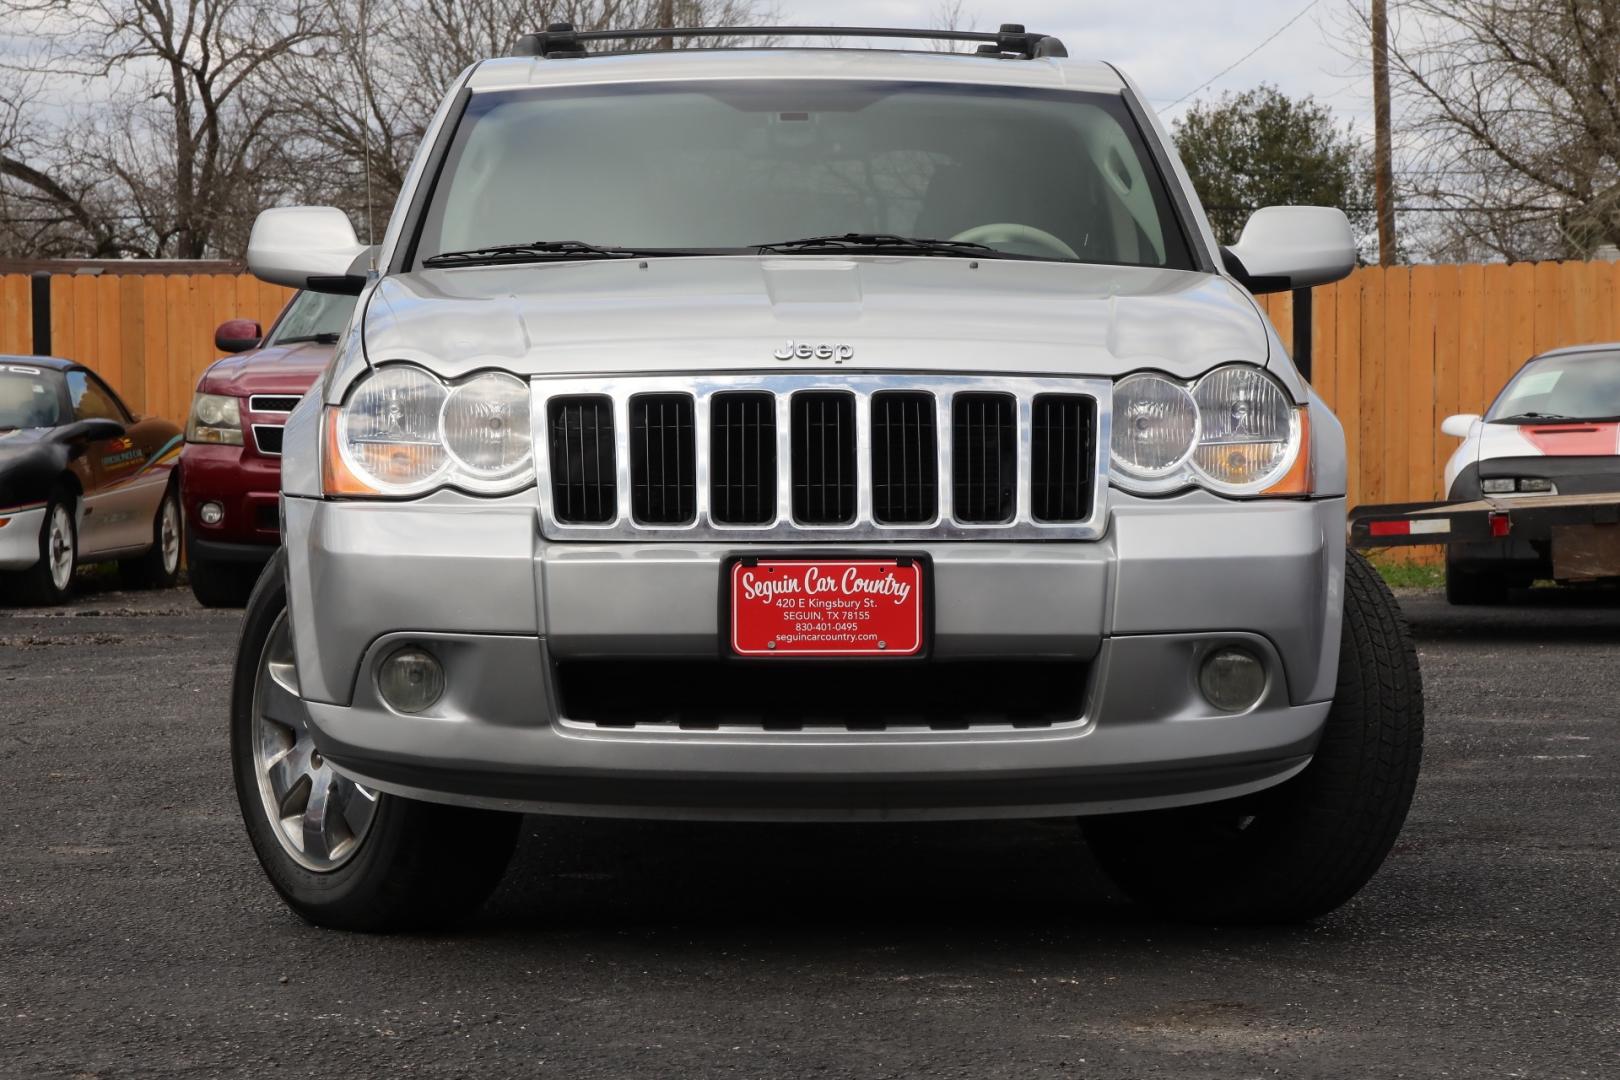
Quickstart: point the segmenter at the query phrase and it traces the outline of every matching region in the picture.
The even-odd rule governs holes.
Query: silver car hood
[[[1188,378],[1219,364],[1239,360],[1265,365],[1270,355],[1268,330],[1250,298],[1221,276],[1183,271],[1018,261],[923,258],[781,256],[777,257],[700,257],[556,263],[430,271],[384,278],[364,310],[364,348],[370,362],[417,361],[450,378],[482,368],[500,368],[524,375],[807,369],[840,363],[814,353],[817,346],[847,346],[842,366],[852,369],[1115,375],[1148,367]],[[329,385],[330,400],[339,399],[362,362],[351,348]],[[790,343],[810,345],[811,357],[777,358]]]

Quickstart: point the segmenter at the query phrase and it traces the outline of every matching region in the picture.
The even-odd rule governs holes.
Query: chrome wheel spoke
[[[328,872],[346,863],[363,841],[376,811],[377,796],[337,773],[319,754],[309,728],[306,706],[300,698],[288,621],[284,612],[278,619],[263,650],[254,690],[253,743],[260,793],[265,812],[284,850],[300,865],[314,872]]]

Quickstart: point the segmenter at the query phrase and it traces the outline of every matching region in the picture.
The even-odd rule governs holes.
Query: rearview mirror
[[[246,319],[231,319],[222,323],[217,327],[214,338],[216,349],[226,353],[239,353],[253,348],[258,345],[263,336],[262,328],[258,322]]]
[[[354,273],[355,264],[369,250],[359,242],[345,212],[333,207],[290,207],[265,210],[258,215],[250,234],[247,255],[248,270],[266,282],[319,292],[358,294],[365,284],[365,272]]]
[[[74,422],[57,429],[56,436],[60,441],[72,443],[85,443],[120,437],[126,433],[125,425],[117,421],[103,418],[93,418]]]
[[[1253,293],[1285,291],[1330,283],[1347,276],[1356,265],[1356,246],[1354,234],[1344,213],[1333,207],[1275,206],[1258,209],[1247,221],[1237,243],[1222,251],[1228,271]]]
[[[1482,418],[1476,414],[1455,414],[1445,418],[1441,425],[1441,431],[1446,435],[1462,438],[1467,437],[1476,423]]]

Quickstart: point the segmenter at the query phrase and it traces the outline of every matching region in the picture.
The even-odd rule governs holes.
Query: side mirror
[[[115,420],[100,418],[77,421],[57,429],[56,438],[64,443],[86,443],[120,437],[127,433],[125,425]]]
[[[214,337],[215,349],[225,353],[240,353],[256,347],[263,336],[262,326],[255,321],[244,319],[231,319],[222,323],[217,327]]]
[[[1222,251],[1228,270],[1254,293],[1285,291],[1330,283],[1348,275],[1356,266],[1356,241],[1345,213],[1335,208],[1290,206],[1264,207],[1250,216],[1237,243]]]
[[[1462,438],[1468,436],[1474,425],[1480,421],[1481,417],[1476,414],[1455,414],[1445,418],[1441,425],[1441,431],[1446,435]]]
[[[266,210],[259,214],[250,233],[247,255],[248,270],[266,282],[319,292],[358,294],[365,285],[365,275],[353,273],[353,268],[368,249],[358,241],[347,215],[335,207],[291,207]]]

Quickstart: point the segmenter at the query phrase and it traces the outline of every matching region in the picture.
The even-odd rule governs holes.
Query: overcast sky
[[[1277,37],[1198,94],[1213,98],[1226,90],[1240,91],[1268,81],[1292,96],[1312,94],[1359,127],[1371,121],[1370,80],[1364,66],[1367,50],[1364,42],[1343,42],[1349,10],[1345,0],[1075,0],[964,0],[963,11],[973,29],[992,29],[1002,21],[1021,20],[1029,29],[1059,35],[1072,56],[1111,60],[1133,75],[1160,112],[1173,117],[1172,104],[1235,62],[1275,33]],[[779,0],[785,21],[842,25],[937,26],[940,5],[934,0]]]

